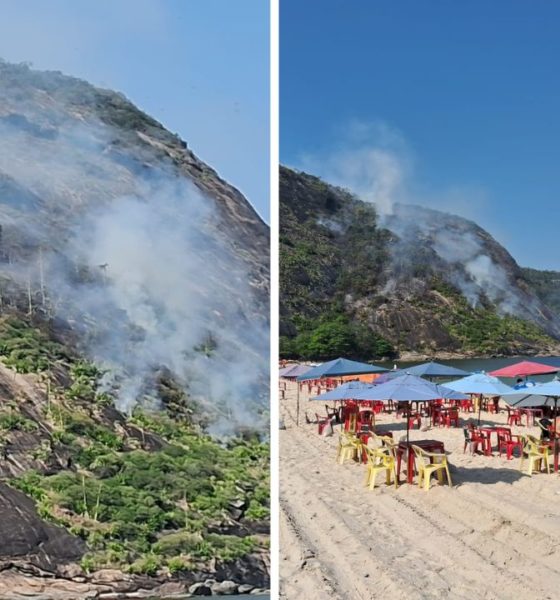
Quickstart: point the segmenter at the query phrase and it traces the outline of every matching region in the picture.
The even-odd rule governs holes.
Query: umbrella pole
[[[296,412],[296,426],[300,427],[299,426],[299,422],[300,404],[300,385],[298,381],[297,383],[297,393]]]
[[[407,405],[407,437],[406,439],[408,452],[410,451],[408,447],[409,443],[409,436],[410,416],[410,402],[408,402]]]
[[[558,465],[558,460],[557,456],[558,452],[558,436],[556,430],[556,423],[557,407],[558,397],[555,398],[554,415],[554,424],[553,428],[554,434],[554,468],[556,469]]]
[[[480,394],[478,400],[479,409],[478,414],[478,424],[480,427],[481,415],[482,395],[483,394]]]

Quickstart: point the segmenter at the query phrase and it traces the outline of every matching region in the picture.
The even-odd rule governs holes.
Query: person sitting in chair
[[[551,438],[550,426],[552,425],[552,421],[546,418],[543,418],[536,421],[538,425],[541,430],[541,441],[549,441]]]

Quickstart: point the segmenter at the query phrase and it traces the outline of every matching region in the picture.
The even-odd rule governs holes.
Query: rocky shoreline
[[[544,353],[532,352],[527,351],[514,354],[494,354],[486,356],[476,352],[446,352],[448,351],[435,352],[432,354],[419,353],[411,351],[404,351],[400,353],[399,357],[393,360],[397,362],[417,362],[433,360],[454,360],[477,359],[511,358],[523,355],[538,358],[548,358],[560,355],[560,346],[558,346],[556,353],[552,353],[548,352]]]
[[[168,575],[151,577],[126,574],[118,570],[106,569],[89,574],[84,573],[78,565],[65,565],[58,568],[56,573],[43,571],[31,565],[20,565],[8,562],[0,563],[0,600],[17,600],[22,599],[43,600],[115,600],[161,598],[233,595],[246,594],[255,596],[269,593],[268,589],[250,584],[239,583],[230,579],[220,580],[209,578],[195,582],[196,577],[175,577]]]

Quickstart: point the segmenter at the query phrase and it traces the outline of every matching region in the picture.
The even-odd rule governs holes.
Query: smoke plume
[[[386,292],[411,286],[411,280],[420,263],[439,273],[444,273],[447,281],[459,289],[474,309],[490,300],[502,314],[509,314],[535,321],[550,330],[550,320],[543,317],[541,304],[531,294],[521,291],[515,277],[517,266],[509,256],[500,256],[500,262],[492,256],[487,234],[472,222],[449,214],[452,205],[446,206],[446,213],[425,208],[430,202],[423,193],[421,198],[415,191],[421,188],[414,179],[412,153],[400,135],[385,126],[354,125],[350,127],[351,135],[344,136],[334,150],[318,157],[304,156],[299,167],[322,177],[328,182],[350,191],[362,200],[374,204],[379,218],[379,225],[391,231],[396,236],[389,246],[391,265],[387,271]],[[439,191],[437,205],[442,205],[442,195]],[[556,333],[560,332],[560,326],[556,326]]]
[[[85,113],[74,103],[61,106],[46,94],[25,103],[4,87],[0,99],[0,222],[2,226],[2,257],[0,275],[26,287],[38,310],[69,323],[78,334],[84,352],[108,371],[103,384],[116,392],[117,408],[129,412],[141,401],[155,402],[149,395],[159,370],[168,369],[189,394],[222,418],[214,423],[215,430],[226,432],[237,425],[265,426],[269,353],[268,317],[255,297],[242,249],[224,228],[215,199],[202,194],[192,182],[177,171],[161,151],[148,151],[139,139],[123,141],[123,133]]]

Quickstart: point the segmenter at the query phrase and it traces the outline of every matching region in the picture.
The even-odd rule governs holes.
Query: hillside
[[[269,232],[245,198],[194,155],[185,142],[138,109],[122,95],[61,74],[0,62],[0,337],[0,514],[0,597],[37,596],[42,598],[113,597],[117,594],[179,593],[200,581],[201,592],[268,586],[268,395],[268,344]]]
[[[550,353],[559,352],[560,319],[545,291],[536,289],[535,282],[487,232],[466,219],[416,206],[395,205],[391,214],[380,217],[372,204],[363,202],[346,191],[330,186],[318,178],[282,167],[280,171],[280,226],[281,352],[284,357],[329,358],[343,354],[364,359],[400,356],[481,356]]]
[[[522,268],[524,278],[527,280],[539,298],[556,313],[560,314],[560,272],[545,270],[539,270],[528,268]]]

